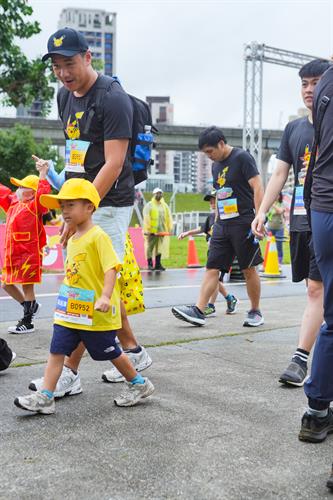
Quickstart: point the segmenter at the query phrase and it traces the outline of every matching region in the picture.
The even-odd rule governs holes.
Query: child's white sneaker
[[[146,349],[142,345],[140,353],[126,352],[126,353],[133,365],[137,372],[142,371],[146,369],[152,364],[152,360],[149,355]],[[103,381],[111,383],[125,382],[125,378],[122,375],[117,369],[114,365],[110,370],[105,371],[102,376]]]
[[[50,398],[46,395],[38,391],[28,396],[14,398],[14,404],[20,408],[29,411],[44,414],[51,414],[55,413],[55,403],[54,398]]]
[[[136,405],[140,400],[146,398],[151,395],[154,391],[154,387],[148,378],[144,378],[145,382],[144,384],[133,384],[129,382],[125,381],[125,387],[123,391],[114,401],[117,406],[127,407]]]
[[[79,373],[74,374],[72,370],[65,366],[64,366],[60,377],[57,383],[56,388],[54,392],[54,398],[60,398],[66,396],[76,395],[82,393],[82,388],[81,386]],[[43,377],[36,379],[32,380],[29,385],[29,389],[33,391],[40,391],[43,389],[44,379]]]

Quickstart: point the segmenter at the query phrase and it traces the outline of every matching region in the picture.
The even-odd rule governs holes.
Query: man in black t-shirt
[[[329,66],[329,61],[319,59],[309,62],[300,69],[299,74],[301,81],[301,93],[304,104],[309,111],[309,115],[295,120],[287,124],[283,134],[279,150],[277,154],[278,161],[266,189],[262,203],[251,227],[257,236],[262,237],[264,233],[264,225],[267,213],[285,184],[291,166],[293,167],[294,177],[294,187],[290,212],[290,250],[293,282],[298,282],[304,279],[307,281],[307,292],[308,298],[301,325],[297,348],[286,370],[281,374],[279,379],[280,383],[302,386],[306,379],[308,358],[323,319],[323,288],[320,273],[317,265],[311,240],[311,232],[308,223],[303,201],[304,167],[309,162],[314,134],[312,119],[313,92],[320,78]]]
[[[222,131],[216,127],[210,127],[201,133],[199,139],[199,149],[205,153],[213,162],[212,168],[213,184],[216,191],[216,222],[214,226],[209,248],[206,270],[200,292],[199,298],[195,306],[179,306],[172,308],[172,312],[177,318],[198,326],[205,325],[204,310],[208,300],[216,288],[220,271],[228,272],[236,255],[247,284],[247,289],[251,305],[244,322],[243,326],[255,327],[263,324],[264,320],[259,308],[260,294],[260,280],[255,267],[262,262],[260,248],[251,231],[251,223],[254,217],[255,210],[259,208],[263,195],[262,182],[253,157],[247,152],[241,149],[229,146]]]
[[[313,170],[312,179],[311,202],[311,224],[315,254],[320,272],[323,280],[324,294],[324,321],[321,325],[314,350],[310,377],[304,387],[308,402],[308,410],[303,414],[299,439],[303,441],[320,442],[326,439],[327,435],[333,432],[333,413],[329,403],[333,400],[333,169],[333,66],[331,66],[322,77],[315,90],[313,111],[314,127],[317,133],[322,98],[329,99],[319,130],[319,146],[317,160]],[[329,482],[329,487],[333,484]]]
[[[134,201],[134,181],[130,159],[130,142],[132,134],[133,110],[130,99],[119,83],[115,82],[106,89],[101,102],[96,103],[96,91],[101,84],[102,77],[91,67],[92,56],[85,38],[76,30],[69,28],[62,28],[55,33],[48,39],[48,52],[44,55],[43,60],[51,59],[53,72],[63,86],[58,93],[59,114],[62,120],[66,141],[65,164],[65,179],[73,177],[83,177],[93,182],[101,198],[101,202],[93,217],[94,224],[99,225],[110,237],[116,252],[122,262],[124,256],[126,235],[131,218]],[[140,371],[150,366],[151,360],[146,350],[138,345],[128,321],[124,305],[121,303],[122,327],[117,333],[122,346],[135,366],[136,370]],[[79,376],[77,370],[85,348],[81,344],[65,362],[65,367],[56,389],[55,396],[60,397],[65,395],[77,394],[82,391]],[[124,379],[115,367],[103,373],[103,380],[110,382],[122,382]],[[38,379],[29,384],[31,388],[37,390],[43,385],[43,379]],[[61,236],[64,243],[69,236],[71,229],[66,226]],[[36,168],[42,168],[46,160],[36,158]]]

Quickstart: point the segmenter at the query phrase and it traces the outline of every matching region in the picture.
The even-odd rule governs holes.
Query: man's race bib
[[[233,192],[232,188],[227,188],[223,187],[217,191],[217,206],[220,220],[224,220],[234,218],[239,216],[237,198],[231,197]]]
[[[295,200],[293,214],[296,216],[302,215],[306,215],[306,210],[304,206],[304,201],[303,197],[304,191],[304,187],[305,186],[301,185],[295,188]]]
[[[65,171],[70,172],[85,173],[84,164],[86,153],[91,143],[87,141],[78,140],[74,140],[66,139],[65,160]]]
[[[72,287],[62,284],[60,288],[55,310],[54,319],[65,321],[71,323],[86,325],[92,325],[94,308],[94,298],[95,292],[92,290],[88,290]]]

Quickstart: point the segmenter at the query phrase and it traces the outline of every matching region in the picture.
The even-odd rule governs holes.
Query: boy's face
[[[312,110],[313,100],[313,95],[315,87],[320,79],[320,76],[316,77],[303,77],[301,81],[301,93],[304,104],[305,105],[307,109]]]
[[[60,200],[59,202],[62,213],[63,218],[66,223],[72,226],[76,226],[81,224],[85,222],[90,219],[94,209],[94,205],[87,200],[77,199],[79,200]]]
[[[225,145],[224,141],[221,140],[216,146],[209,146],[207,145],[203,147],[201,151],[206,154],[206,155],[210,160],[215,161],[221,161],[224,159],[225,153]]]
[[[211,211],[214,211],[216,206],[216,199],[215,197],[211,197],[209,203],[210,203],[210,207]]]

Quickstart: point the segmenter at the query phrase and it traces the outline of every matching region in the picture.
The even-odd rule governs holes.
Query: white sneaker
[[[126,385],[124,390],[118,397],[113,400],[117,406],[127,407],[136,405],[140,400],[146,398],[151,395],[154,391],[154,387],[148,378],[144,378],[145,382],[144,384],[132,384],[126,381]]]
[[[38,391],[34,393],[24,397],[19,397],[15,398],[14,403],[17,407],[33,412],[44,414],[51,414],[55,413],[55,403],[54,398],[50,399],[47,395]]]
[[[133,365],[137,372],[142,371],[146,369],[152,364],[152,360],[149,355],[145,348],[141,345],[141,351],[138,353],[134,353],[130,352],[126,353],[130,359]],[[102,376],[103,381],[111,383],[125,382],[125,379],[122,374],[118,371],[116,367],[112,367],[111,369],[104,372]]]
[[[61,398],[61,397],[74,395],[82,393],[82,388],[81,386],[79,372],[75,375],[72,370],[64,366],[60,377],[57,383],[54,393],[54,398]],[[29,389],[33,391],[41,391],[43,388],[44,381],[43,377],[36,379],[32,380],[29,385]]]

